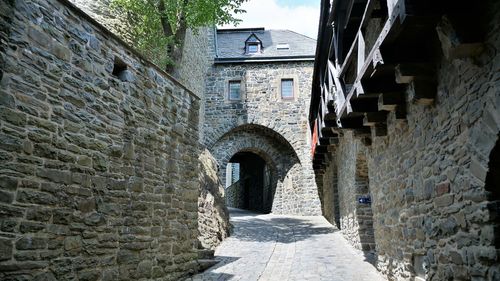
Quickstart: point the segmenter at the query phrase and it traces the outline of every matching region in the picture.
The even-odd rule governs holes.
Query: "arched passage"
[[[311,199],[308,196],[312,197],[316,191],[304,184],[304,170],[296,152],[284,137],[271,129],[257,125],[244,125],[230,131],[223,136],[209,149],[217,160],[219,165],[219,176],[224,184],[226,180],[228,163],[234,162],[245,153],[250,153],[259,157],[265,162],[264,169],[269,174],[269,178],[263,177],[269,184],[268,191],[263,193],[262,196],[267,196],[265,206],[262,210],[266,212],[294,214],[307,214]]]
[[[269,163],[256,153],[248,151],[240,151],[231,158],[226,168],[226,202],[228,207],[234,207],[263,213],[267,213],[271,212],[272,204],[274,193],[273,182],[275,178],[275,173],[271,163]]]

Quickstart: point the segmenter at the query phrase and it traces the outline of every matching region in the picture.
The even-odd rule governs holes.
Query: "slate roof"
[[[217,29],[217,56],[215,60],[216,63],[250,62],[273,61],[301,61],[314,60],[316,47],[316,40],[295,32],[288,30],[266,30],[263,28],[243,28],[239,29]],[[262,43],[261,53],[245,54],[245,42],[253,33]],[[288,44],[290,49],[282,50],[277,50],[277,44]]]

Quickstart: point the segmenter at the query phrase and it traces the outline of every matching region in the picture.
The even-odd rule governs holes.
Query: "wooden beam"
[[[328,146],[326,145],[320,145],[316,146],[315,152],[319,154],[324,154],[328,152]]]
[[[364,127],[363,124],[363,120],[364,116],[362,115],[355,117],[350,117],[342,118],[340,119],[342,126],[342,128],[347,129],[356,129]]]
[[[395,110],[397,105],[403,104],[405,103],[404,94],[403,92],[391,92],[387,93],[384,93],[379,95],[378,102],[378,110],[393,111]]]
[[[410,83],[408,91],[409,95],[409,100],[415,103],[425,105],[429,105],[433,103],[437,92],[437,82],[433,81],[416,79]]]
[[[334,137],[338,136],[338,134],[332,130],[333,129],[329,127],[325,127],[321,129],[322,136],[325,137]]]
[[[351,107],[353,112],[362,112],[360,113],[369,112],[377,112],[378,110],[378,98],[379,97],[376,96],[372,97],[362,98],[352,99],[351,102]]]
[[[445,57],[450,60],[461,58],[471,57],[476,56],[482,53],[484,49],[484,44],[481,42],[462,42],[449,18],[447,16],[443,16],[442,19],[436,28],[437,33],[439,40],[441,44],[441,48]]]
[[[371,128],[369,127],[362,127],[353,130],[355,138],[356,137],[371,137]]]
[[[435,79],[436,74],[434,65],[431,63],[407,63],[401,64],[396,65],[395,70],[395,79],[396,83],[401,84],[407,84],[411,83],[415,79],[427,79],[431,80]]]
[[[321,137],[319,140],[320,145],[329,145],[330,143],[330,138],[325,137]]]
[[[385,112],[366,112],[363,121],[363,125],[371,127],[377,125],[375,124],[384,123],[387,121],[387,112],[383,111]]]

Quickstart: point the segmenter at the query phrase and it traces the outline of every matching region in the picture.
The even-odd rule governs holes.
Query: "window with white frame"
[[[284,99],[293,99],[294,97],[294,83],[293,79],[282,79],[281,82],[281,98]]]
[[[229,81],[229,94],[228,96],[229,100],[240,100],[241,98],[241,81]]]
[[[259,44],[257,43],[248,43],[247,46],[247,53],[257,53],[259,50]]]

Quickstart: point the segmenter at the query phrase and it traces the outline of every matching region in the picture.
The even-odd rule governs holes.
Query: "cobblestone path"
[[[357,251],[350,246],[337,229],[333,227],[322,217],[302,217],[296,216],[262,215],[235,209],[231,209],[231,221],[234,226],[234,233],[218,247],[215,254],[219,263],[206,271],[188,279],[192,281],[207,280],[232,280],[259,281],[275,280],[284,281],[289,280],[304,281],[308,280],[321,281],[374,281],[385,280],[367,260],[361,251]]]

